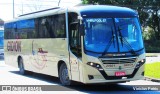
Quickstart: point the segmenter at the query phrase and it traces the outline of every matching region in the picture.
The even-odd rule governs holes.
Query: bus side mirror
[[[82,25],[81,23],[80,28],[79,30],[81,35],[84,36],[84,32],[85,28],[83,23]]]

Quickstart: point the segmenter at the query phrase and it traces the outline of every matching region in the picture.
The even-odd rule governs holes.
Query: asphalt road
[[[133,81],[125,83],[113,84],[102,84],[84,85],[79,83],[77,83],[81,85],[71,86],[61,86],[59,81],[58,78],[53,77],[45,75],[35,73],[32,75],[26,75],[24,76],[19,74],[19,70],[16,68],[6,65],[5,64],[3,60],[1,60],[0,63],[0,85],[48,85],[56,87],[54,88],[58,87],[58,90],[55,90],[55,88],[52,92],[65,93],[65,94],[67,93],[71,94],[70,93],[78,94],[76,93],[102,93],[106,94],[107,93],[114,94],[119,93],[126,94],[130,93],[134,94],[143,93],[148,94],[152,93],[157,94],[159,93],[160,94],[160,91],[141,91],[143,90],[138,91],[134,91],[134,87],[132,86],[139,85],[143,85],[148,86],[146,85],[160,86],[160,83],[153,82],[149,81],[141,80]],[[44,94],[44,92],[38,92],[40,93],[35,93],[38,94]],[[47,92],[46,90],[45,94],[48,93],[50,94],[51,92]],[[1,94],[2,91],[0,91],[0,94]],[[8,93],[10,94],[12,92]]]

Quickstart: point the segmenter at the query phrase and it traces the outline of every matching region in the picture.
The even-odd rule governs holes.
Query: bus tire
[[[67,67],[65,63],[62,63],[60,67],[59,73],[59,77],[60,81],[62,84],[63,85],[71,85],[71,80],[70,80]]]
[[[21,57],[19,60],[19,71],[21,75],[25,75],[26,73],[25,69],[24,68],[23,59]]]

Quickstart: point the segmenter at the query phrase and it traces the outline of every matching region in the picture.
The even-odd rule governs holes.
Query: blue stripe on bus
[[[5,24],[5,28],[13,28],[13,26],[14,22],[10,23]]]
[[[23,20],[15,22],[10,23],[6,23],[5,26],[5,28],[15,28],[20,29],[31,28],[31,29],[35,27],[35,24],[34,19],[29,19],[31,20]]]
[[[29,20],[22,20],[17,22],[17,27],[18,29],[29,28],[34,28],[35,27],[35,23],[33,19]]]

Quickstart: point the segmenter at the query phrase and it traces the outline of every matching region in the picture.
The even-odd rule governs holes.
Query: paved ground
[[[148,81],[143,80],[133,81],[125,83],[110,85],[104,84],[106,85],[91,85],[83,86],[85,85],[79,86],[65,87],[60,85],[59,80],[56,78],[40,74],[27,75],[25,76],[20,75],[18,69],[4,64],[4,61],[0,61],[0,75],[1,73],[0,80],[0,85],[53,85],[60,86],[60,90],[65,88],[73,91],[54,91],[55,94],[55,92],[60,94],[60,93],[64,94],[69,93],[69,94],[71,93],[75,94],[80,93],[104,93],[104,94],[108,93],[112,94],[116,94],[117,92],[123,94],[128,94],[128,91],[133,94],[139,94],[140,92],[143,93],[148,94],[152,93],[156,94],[160,93],[160,91],[134,91],[133,89],[133,85],[160,85],[160,83],[159,83]],[[32,92],[35,94],[44,94],[44,91],[43,93],[41,92],[35,93],[37,92]],[[48,94],[52,93],[53,94],[52,92],[45,92],[45,94],[48,93]],[[14,92],[9,92],[6,94],[10,94]],[[25,92],[23,92],[23,94],[27,93]],[[2,93],[1,91],[0,94]],[[17,94],[17,92],[15,93]],[[30,94],[32,94],[31,92]]]

